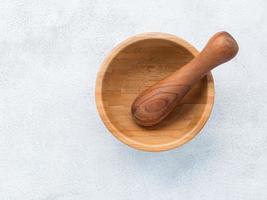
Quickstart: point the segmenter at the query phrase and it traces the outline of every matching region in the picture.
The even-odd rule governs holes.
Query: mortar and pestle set
[[[204,48],[200,53],[191,45],[187,42],[173,35],[162,33],[147,33],[134,36],[126,40],[113,49],[104,61],[98,74],[96,85],[96,101],[98,110],[101,118],[106,126],[113,135],[121,141],[134,148],[145,151],[164,151],[178,147],[189,141],[198,134],[205,124],[210,116],[214,100],[214,83],[212,75],[210,71],[217,66],[232,59],[238,53],[238,45],[234,38],[226,32],[218,32],[210,39]]]

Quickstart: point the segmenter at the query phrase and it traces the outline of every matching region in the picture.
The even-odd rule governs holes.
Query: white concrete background
[[[48,0],[44,1],[26,0],[0,0],[0,200],[80,200],[97,199],[125,200],[148,199],[159,200],[190,199],[205,200],[209,199],[224,200],[265,200],[267,196],[267,105],[267,2],[263,0],[244,1],[240,0],[201,0],[187,1],[147,0],[100,0]],[[97,113],[94,100],[94,89],[96,76],[100,63],[116,44],[133,34],[149,31],[160,31],[175,34],[186,39],[200,50],[211,35],[220,30],[227,30],[239,41],[240,51],[237,58],[214,71],[216,86],[216,100],[212,115],[208,123],[199,135],[191,142],[178,149],[161,153],[146,153],[137,151],[120,143],[106,130]]]

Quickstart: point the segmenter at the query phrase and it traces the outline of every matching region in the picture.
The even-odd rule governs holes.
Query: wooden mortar
[[[210,72],[195,84],[172,112],[163,122],[156,126],[151,128],[146,128],[136,124],[131,115],[131,105],[135,98],[144,90],[150,87],[159,81],[178,70],[198,55],[198,51],[194,47],[184,40],[176,36],[164,33],[143,33],[129,38],[118,45],[107,56],[102,64],[97,77],[96,86],[96,102],[98,111],[103,122],[110,132],[118,139],[124,143],[134,148],[145,151],[164,151],[178,147],[194,138],[206,123],[211,113],[214,100],[214,84],[212,76]]]

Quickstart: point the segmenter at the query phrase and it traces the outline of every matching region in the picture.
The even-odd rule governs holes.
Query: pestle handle
[[[135,100],[132,105],[132,114],[134,119],[139,125],[146,126],[152,126],[157,124],[161,121],[177,106],[179,102],[186,94],[190,90],[191,86],[201,79],[207,73],[214,68],[219,65],[228,61],[234,57],[237,53],[239,48],[237,43],[233,37],[229,33],[225,32],[218,32],[210,39],[202,51],[190,62],[172,74],[149,88],[141,93]]]

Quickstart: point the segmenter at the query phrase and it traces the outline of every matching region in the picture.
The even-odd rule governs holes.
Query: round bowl
[[[180,68],[196,56],[198,52],[194,47],[184,40],[172,35],[164,33],[144,33],[129,38],[113,49],[103,62],[97,77],[96,86],[96,102],[99,114],[105,125],[114,136],[124,143],[134,148],[145,151],[164,151],[178,147],[189,141],[198,134],[209,118],[212,108],[214,100],[214,84],[211,72],[204,77],[196,84],[192,88],[177,107],[163,122],[156,126],[151,128],[142,127],[136,124],[132,118],[131,113],[131,104],[139,93]]]

